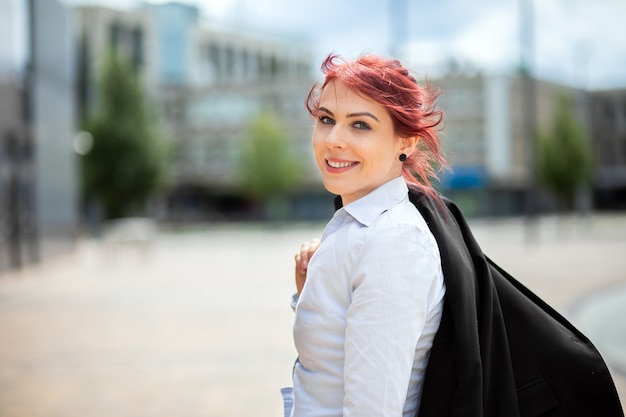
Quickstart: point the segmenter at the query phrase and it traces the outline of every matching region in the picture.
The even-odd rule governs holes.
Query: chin
[[[342,193],[342,189],[341,187],[331,183],[325,182],[324,181],[324,186],[326,190],[330,193],[337,195],[341,195]]]

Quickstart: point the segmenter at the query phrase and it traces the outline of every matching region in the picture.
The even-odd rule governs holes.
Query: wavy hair
[[[418,137],[417,150],[403,162],[403,176],[406,182],[416,186],[432,196],[436,194],[431,184],[431,179],[437,179],[437,172],[447,166],[438,134],[441,129],[443,111],[436,109],[436,100],[440,94],[439,90],[430,84],[420,85],[415,78],[399,61],[370,54],[362,55],[354,61],[347,60],[338,55],[330,54],[322,63],[321,70],[325,77],[323,83],[314,83],[305,100],[305,106],[313,118],[317,118],[321,92],[332,81],[338,79],[358,94],[370,99],[386,108],[392,119],[395,133],[401,137]]]

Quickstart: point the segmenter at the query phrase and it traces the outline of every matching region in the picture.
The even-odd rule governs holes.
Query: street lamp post
[[[536,99],[536,84],[533,73],[534,49],[534,17],[533,0],[520,0],[520,63],[522,90],[523,112],[522,124],[523,128],[523,137],[526,143],[526,153],[525,157],[528,171],[524,206],[526,230],[526,239],[531,242],[536,236],[537,196],[536,173]]]
[[[24,85],[23,115],[24,125],[24,151],[19,162],[23,169],[23,176],[26,182],[26,192],[23,210],[27,213],[25,217],[26,241],[30,258],[34,262],[38,262],[40,257],[39,248],[39,235],[37,201],[37,191],[36,187],[37,175],[36,165],[37,149],[35,138],[35,93],[36,63],[36,39],[37,31],[36,13],[37,9],[36,0],[27,0],[28,7],[27,14],[28,46],[28,57]]]

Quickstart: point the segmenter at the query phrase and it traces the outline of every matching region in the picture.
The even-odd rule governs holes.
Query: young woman
[[[436,166],[445,164],[437,134],[442,112],[435,109],[436,92],[420,84],[398,61],[365,54],[352,62],[331,54],[322,65],[325,81],[311,90],[305,103],[316,123],[312,141],[315,158],[327,190],[339,196],[342,204],[326,227],[320,240],[304,243],[296,256],[296,282],[294,338],[298,356],[293,373],[293,407],[290,414],[295,417],[314,416],[414,416],[419,408],[423,378],[433,340],[441,319],[445,289],[438,247],[422,216],[408,198],[408,183],[434,196],[429,180],[434,175]]]

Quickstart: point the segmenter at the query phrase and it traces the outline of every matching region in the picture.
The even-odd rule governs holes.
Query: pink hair
[[[391,116],[396,134],[401,137],[419,137],[418,151],[412,153],[403,164],[403,175],[407,183],[417,186],[430,195],[436,195],[429,180],[437,178],[437,171],[447,166],[438,135],[443,114],[441,110],[436,109],[435,102],[440,92],[429,84],[421,86],[409,72],[398,60],[385,58],[373,55],[363,55],[354,61],[349,61],[337,55],[330,54],[321,65],[321,70],[325,76],[324,83],[313,85],[306,98],[305,103],[308,112],[316,119],[321,92],[331,81],[338,79],[346,84],[357,93],[370,99],[385,107]]]

